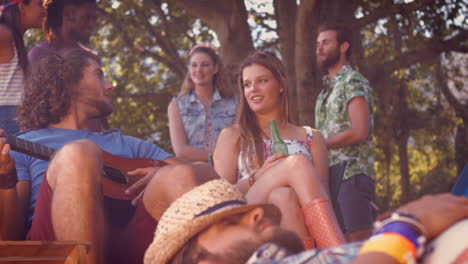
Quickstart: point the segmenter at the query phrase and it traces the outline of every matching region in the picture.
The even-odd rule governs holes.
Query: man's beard
[[[105,117],[109,116],[112,112],[113,110],[111,105],[103,102],[99,102],[95,105],[97,110],[96,116],[97,115],[96,117]]]
[[[326,56],[325,60],[321,61],[317,58],[317,66],[322,70],[327,70],[333,66],[337,64],[340,58],[340,54],[338,48],[337,48],[334,50]]]
[[[112,105],[103,101],[99,101],[94,99],[88,98],[82,101],[89,107],[94,110],[88,114],[88,118],[98,118],[110,116],[109,115],[113,112]]]
[[[287,250],[288,250],[288,252],[292,254],[296,254],[304,250],[304,248],[302,242],[296,233],[285,229],[280,228],[274,232],[272,237],[268,241],[264,241],[266,242],[273,243]]]

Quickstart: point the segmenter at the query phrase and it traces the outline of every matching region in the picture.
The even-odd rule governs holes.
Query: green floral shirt
[[[350,65],[344,65],[331,81],[327,75],[324,79],[324,86],[329,88],[324,90],[318,95],[315,111],[315,116],[316,128],[321,131],[325,138],[331,137],[351,127],[351,123],[348,117],[347,105],[351,99],[355,97],[364,96],[369,105],[370,115],[370,127],[368,137],[365,142],[344,147],[329,150],[329,165],[331,166],[346,161],[347,165],[343,178],[344,180],[358,174],[365,174],[374,179],[373,163],[374,164],[372,139],[373,131],[373,116],[372,112],[373,106],[373,99],[372,90],[367,79],[363,75],[358,72],[354,71]]]

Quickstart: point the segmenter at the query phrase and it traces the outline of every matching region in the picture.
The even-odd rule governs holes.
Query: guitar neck
[[[52,156],[55,152],[55,149],[36,143],[32,142],[13,136],[7,135],[7,141],[13,150],[33,157],[44,160],[50,160]]]
[[[56,150],[38,143],[31,142],[14,136],[7,135],[7,141],[10,145],[13,150],[42,160],[49,161]],[[123,172],[118,169],[108,165],[104,164],[102,174],[106,177],[116,182],[121,183],[127,183],[127,180]]]

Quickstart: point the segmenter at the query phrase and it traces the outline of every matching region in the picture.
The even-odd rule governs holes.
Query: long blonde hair
[[[262,167],[264,161],[263,156],[263,146],[262,131],[257,122],[255,114],[250,108],[244,95],[243,71],[246,67],[258,64],[268,69],[273,75],[283,89],[283,91],[280,95],[280,108],[281,118],[280,122],[288,122],[288,91],[287,80],[284,67],[281,61],[271,52],[255,52],[246,58],[241,65],[240,70],[238,87],[239,105],[235,120],[235,124],[238,125],[240,132],[240,150],[242,153],[242,162],[244,162],[246,168]]]
[[[231,97],[235,94],[226,84],[224,76],[222,63],[219,57],[211,48],[202,46],[198,46],[190,51],[189,60],[191,59],[194,54],[199,53],[204,53],[208,55],[211,59],[213,64],[218,66],[218,71],[213,77],[213,85],[219,92],[222,98],[226,98]],[[178,95],[183,96],[188,94],[194,90],[195,86],[190,74],[190,69],[185,76],[183,83],[181,87],[181,90]]]

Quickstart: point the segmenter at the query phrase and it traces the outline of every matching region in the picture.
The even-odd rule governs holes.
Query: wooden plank
[[[29,263],[34,264],[41,264],[45,263],[52,264],[58,263],[73,264],[85,264],[87,261],[86,255],[90,247],[90,243],[82,241],[0,241],[0,264],[12,263],[25,264]]]

